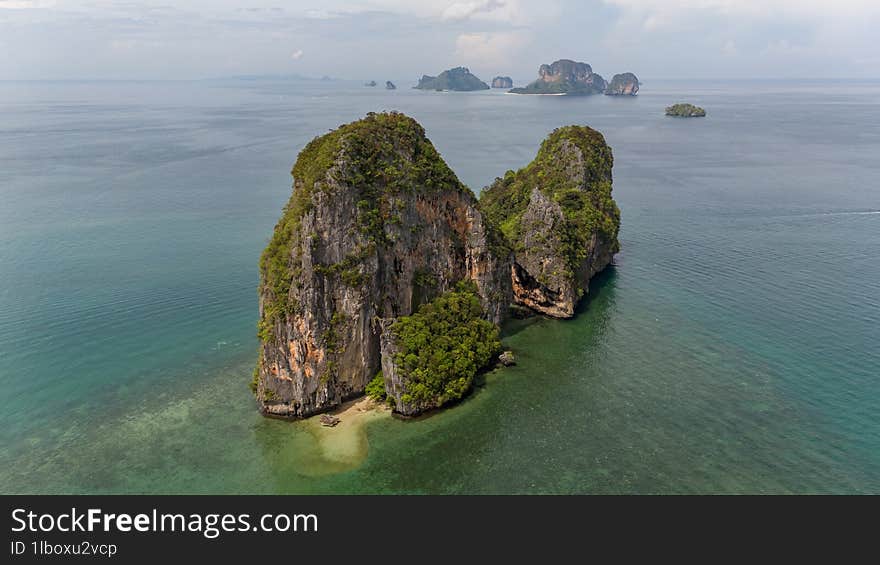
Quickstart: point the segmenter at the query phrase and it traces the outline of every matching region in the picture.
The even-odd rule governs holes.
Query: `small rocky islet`
[[[689,103],[679,103],[668,107],[664,110],[667,116],[688,118],[695,117],[706,117],[706,111],[702,108]]]
[[[385,89],[390,90],[394,90],[398,87],[391,81],[385,81]],[[375,87],[379,84],[375,80],[371,80],[364,83],[364,86],[369,87]]]
[[[585,126],[566,126],[553,131],[543,142],[534,161],[517,171],[509,171],[476,197],[449,168],[415,120],[397,112],[369,115],[314,139],[300,153],[293,168],[294,191],[260,260],[259,311],[260,355],[251,386],[264,414],[297,419],[332,409],[348,399],[365,395],[385,400],[398,415],[413,416],[463,398],[472,388],[475,375],[495,364],[508,365],[516,362],[512,352],[503,352],[498,327],[516,309],[559,318],[571,317],[591,278],[609,264],[618,249],[619,210],[611,197],[613,156],[601,133]]]

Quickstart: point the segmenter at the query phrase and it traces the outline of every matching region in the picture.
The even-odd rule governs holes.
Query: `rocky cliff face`
[[[417,123],[404,115],[392,113],[371,115],[313,140],[301,153],[293,169],[294,191],[261,261],[259,334],[261,339],[260,361],[255,372],[254,389],[265,413],[287,417],[303,417],[332,407],[360,393],[381,367],[381,337],[388,321],[407,315],[463,280],[472,282],[486,318],[499,323],[512,296],[509,276],[510,260],[499,238],[484,220],[474,197],[442,160]]]
[[[439,90],[462,91],[487,90],[491,87],[471,73],[467,67],[457,67],[443,72],[438,76],[423,75],[418,84],[415,88],[425,90]]]
[[[639,79],[632,73],[625,73],[621,74],[616,74],[605,90],[605,95],[610,95],[623,96],[627,95],[634,96],[638,93],[639,87]]]
[[[594,73],[590,65],[586,63],[563,59],[550,64],[542,64],[539,69],[539,78],[524,88],[513,89],[511,92],[522,94],[579,94],[583,95],[600,93],[604,91],[607,85],[605,80],[598,74]]]
[[[558,60],[551,64],[542,64],[539,68],[539,80],[547,83],[564,81],[574,83],[580,82],[585,83],[590,80],[593,74],[592,68],[589,64],[565,59]]]
[[[535,160],[519,172],[510,171],[482,192],[479,204],[490,221],[499,225],[514,251],[515,257],[511,272],[515,301],[536,311],[550,316],[564,318],[571,317],[579,300],[587,290],[590,278],[608,265],[619,248],[617,237],[620,218],[619,211],[611,196],[613,156],[601,133],[587,127],[570,126],[555,130],[543,143]]]
[[[531,190],[528,206],[522,216],[520,227],[521,233],[522,249],[512,267],[511,272],[515,297],[518,302],[534,310],[551,316],[564,318],[572,316],[574,306],[579,298],[575,281],[567,275],[568,269],[566,258],[560,253],[554,252],[563,245],[562,239],[565,228],[565,216],[561,206],[536,187]]]
[[[511,77],[505,76],[497,76],[492,80],[491,87],[494,88],[504,88],[508,89],[513,87],[513,82]]]

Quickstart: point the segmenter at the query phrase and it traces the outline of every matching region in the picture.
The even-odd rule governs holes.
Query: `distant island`
[[[370,87],[374,87],[377,86],[377,82],[374,80],[372,80],[365,83],[364,86]]]
[[[503,88],[508,89],[513,87],[513,80],[508,76],[497,76],[492,80],[491,87],[494,88]]]
[[[668,107],[665,110],[666,115],[676,117],[684,117],[688,118],[693,117],[706,117],[706,111],[702,108],[689,103],[679,103]]]
[[[604,94],[614,96],[634,96],[638,93],[640,84],[638,79],[635,74],[628,72],[614,75],[611,81],[606,88]]]
[[[583,95],[600,94],[604,92],[607,86],[605,79],[593,71],[590,64],[563,59],[550,64],[542,64],[539,68],[539,78],[525,87],[512,89],[510,93],[521,94],[558,94]]]
[[[343,402],[365,394],[390,406],[396,414],[411,416],[455,402],[471,392],[477,374],[494,366],[515,364],[514,354],[503,351],[499,326],[514,310],[570,319],[592,276],[609,265],[618,248],[620,213],[612,197],[612,152],[601,133],[583,125],[557,128],[542,143],[535,159],[517,172],[509,171],[476,197],[451,170],[415,120],[395,112],[369,115],[312,140],[300,153],[293,168],[294,191],[260,260],[258,335],[261,347],[251,386],[264,415],[297,419],[333,409]],[[338,422],[326,417],[326,426]]]
[[[389,90],[394,90],[397,88],[395,84],[394,83],[390,81],[386,81],[385,86],[386,89]]]
[[[438,76],[423,75],[418,84],[414,88],[423,90],[452,91],[467,91],[486,90],[491,87],[471,73],[467,67],[457,67],[443,72]]]

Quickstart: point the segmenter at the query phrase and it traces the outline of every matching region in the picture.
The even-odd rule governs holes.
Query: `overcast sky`
[[[484,79],[506,73],[521,82],[535,77],[539,64],[566,57],[587,62],[607,78],[618,72],[633,71],[642,78],[880,78],[880,52],[874,36],[880,27],[880,0],[418,0],[324,0],[320,2],[257,0],[238,2],[227,0],[0,0],[0,79],[157,78],[179,79],[262,74],[330,75],[341,78],[415,80],[423,73],[431,74],[462,64]]]

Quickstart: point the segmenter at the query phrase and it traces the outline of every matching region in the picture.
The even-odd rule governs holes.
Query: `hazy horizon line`
[[[0,83],[29,82],[200,82],[233,80],[237,81],[276,80],[296,80],[320,82],[361,82],[373,80],[386,80],[401,82],[408,79],[382,77],[378,78],[368,76],[359,78],[326,76],[315,76],[296,74],[285,74],[235,75],[210,76],[186,78],[151,78],[147,77],[109,78],[84,77],[78,78],[0,78]],[[754,81],[767,82],[813,82],[820,83],[848,81],[855,82],[880,82],[880,77],[849,77],[845,76],[837,77],[769,77],[763,76],[741,77],[647,77],[639,76],[640,83],[651,82],[748,82]],[[533,77],[523,83],[531,82],[536,79]],[[412,79],[415,85],[420,77]]]

